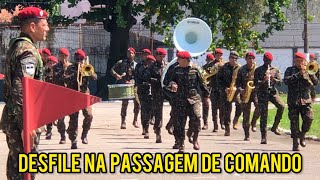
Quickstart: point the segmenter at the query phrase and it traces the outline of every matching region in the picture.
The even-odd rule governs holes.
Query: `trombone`
[[[79,91],[80,89],[81,84],[82,86],[83,80],[82,82],[83,77],[88,77],[93,75],[94,73],[94,67],[90,64],[89,63],[89,57],[87,56],[82,67],[81,68],[81,63],[78,63],[77,80],[79,89],[78,87]]]

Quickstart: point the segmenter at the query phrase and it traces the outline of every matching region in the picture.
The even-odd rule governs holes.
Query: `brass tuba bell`
[[[308,71],[308,74],[313,75],[317,73],[319,69],[319,67],[318,63],[314,61],[315,62],[312,62],[308,63],[307,67],[306,68],[307,73]]]

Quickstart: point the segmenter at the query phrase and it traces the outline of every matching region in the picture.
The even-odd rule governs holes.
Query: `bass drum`
[[[109,93],[109,99],[112,100],[117,100],[134,99],[135,97],[134,88],[134,84],[111,84],[113,85],[108,85]]]

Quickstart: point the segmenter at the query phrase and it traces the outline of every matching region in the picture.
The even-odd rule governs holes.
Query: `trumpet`
[[[93,75],[94,73],[94,67],[90,64],[89,63],[89,57],[87,56],[85,60],[83,61],[85,61],[82,67],[81,68],[81,63],[78,64],[77,80],[79,87],[82,85],[82,81],[83,77],[88,77]]]
[[[309,75],[313,75],[317,73],[319,71],[319,67],[318,63],[314,61],[315,62],[312,62],[308,63],[307,68],[306,66],[306,71],[307,71]]]

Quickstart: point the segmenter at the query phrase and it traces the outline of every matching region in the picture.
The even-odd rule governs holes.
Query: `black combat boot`
[[[306,133],[302,132],[300,134],[300,144],[302,147],[306,147],[305,134]]]
[[[87,135],[88,131],[83,131],[81,137],[82,143],[84,144],[88,144],[88,142]]]
[[[149,133],[147,128],[144,128],[145,135],[144,133],[144,139],[149,139]]]
[[[133,123],[132,123],[135,128],[139,128],[138,121],[137,122],[138,114],[136,113],[135,112],[134,117]]]
[[[213,121],[213,124],[214,128],[212,132],[218,132],[218,125],[217,121]]]
[[[244,141],[250,141],[250,134],[249,129],[251,128],[247,127],[244,129],[245,136]]]
[[[193,144],[193,140],[192,135],[193,134],[191,130],[188,130],[186,134],[188,138],[188,141],[192,144]]]
[[[200,147],[198,141],[198,136],[199,132],[195,132],[193,136],[193,149],[196,150],[200,150]]]
[[[265,132],[261,132],[261,144],[267,144],[267,133]]]
[[[180,145],[178,153],[184,153],[185,148],[184,143],[185,142],[180,142]]]
[[[292,150],[295,151],[300,151],[299,147],[298,138],[293,138],[293,146]]]
[[[75,141],[72,141],[71,149],[77,149],[77,140],[73,140]]]
[[[281,135],[280,131],[278,130],[278,126],[280,122],[280,120],[275,120],[273,125],[271,129],[271,131],[275,133],[277,135]]]
[[[207,130],[208,128],[208,120],[206,119],[202,120],[204,121],[204,127],[203,125],[202,130]]]
[[[59,144],[66,144],[66,138],[65,133],[60,133],[61,138]]]
[[[226,125],[228,126],[225,126],[225,132],[224,136],[230,136],[230,125]]]
[[[119,128],[124,129],[126,129],[126,121],[125,123],[126,119],[125,117],[121,117],[121,127]]]

